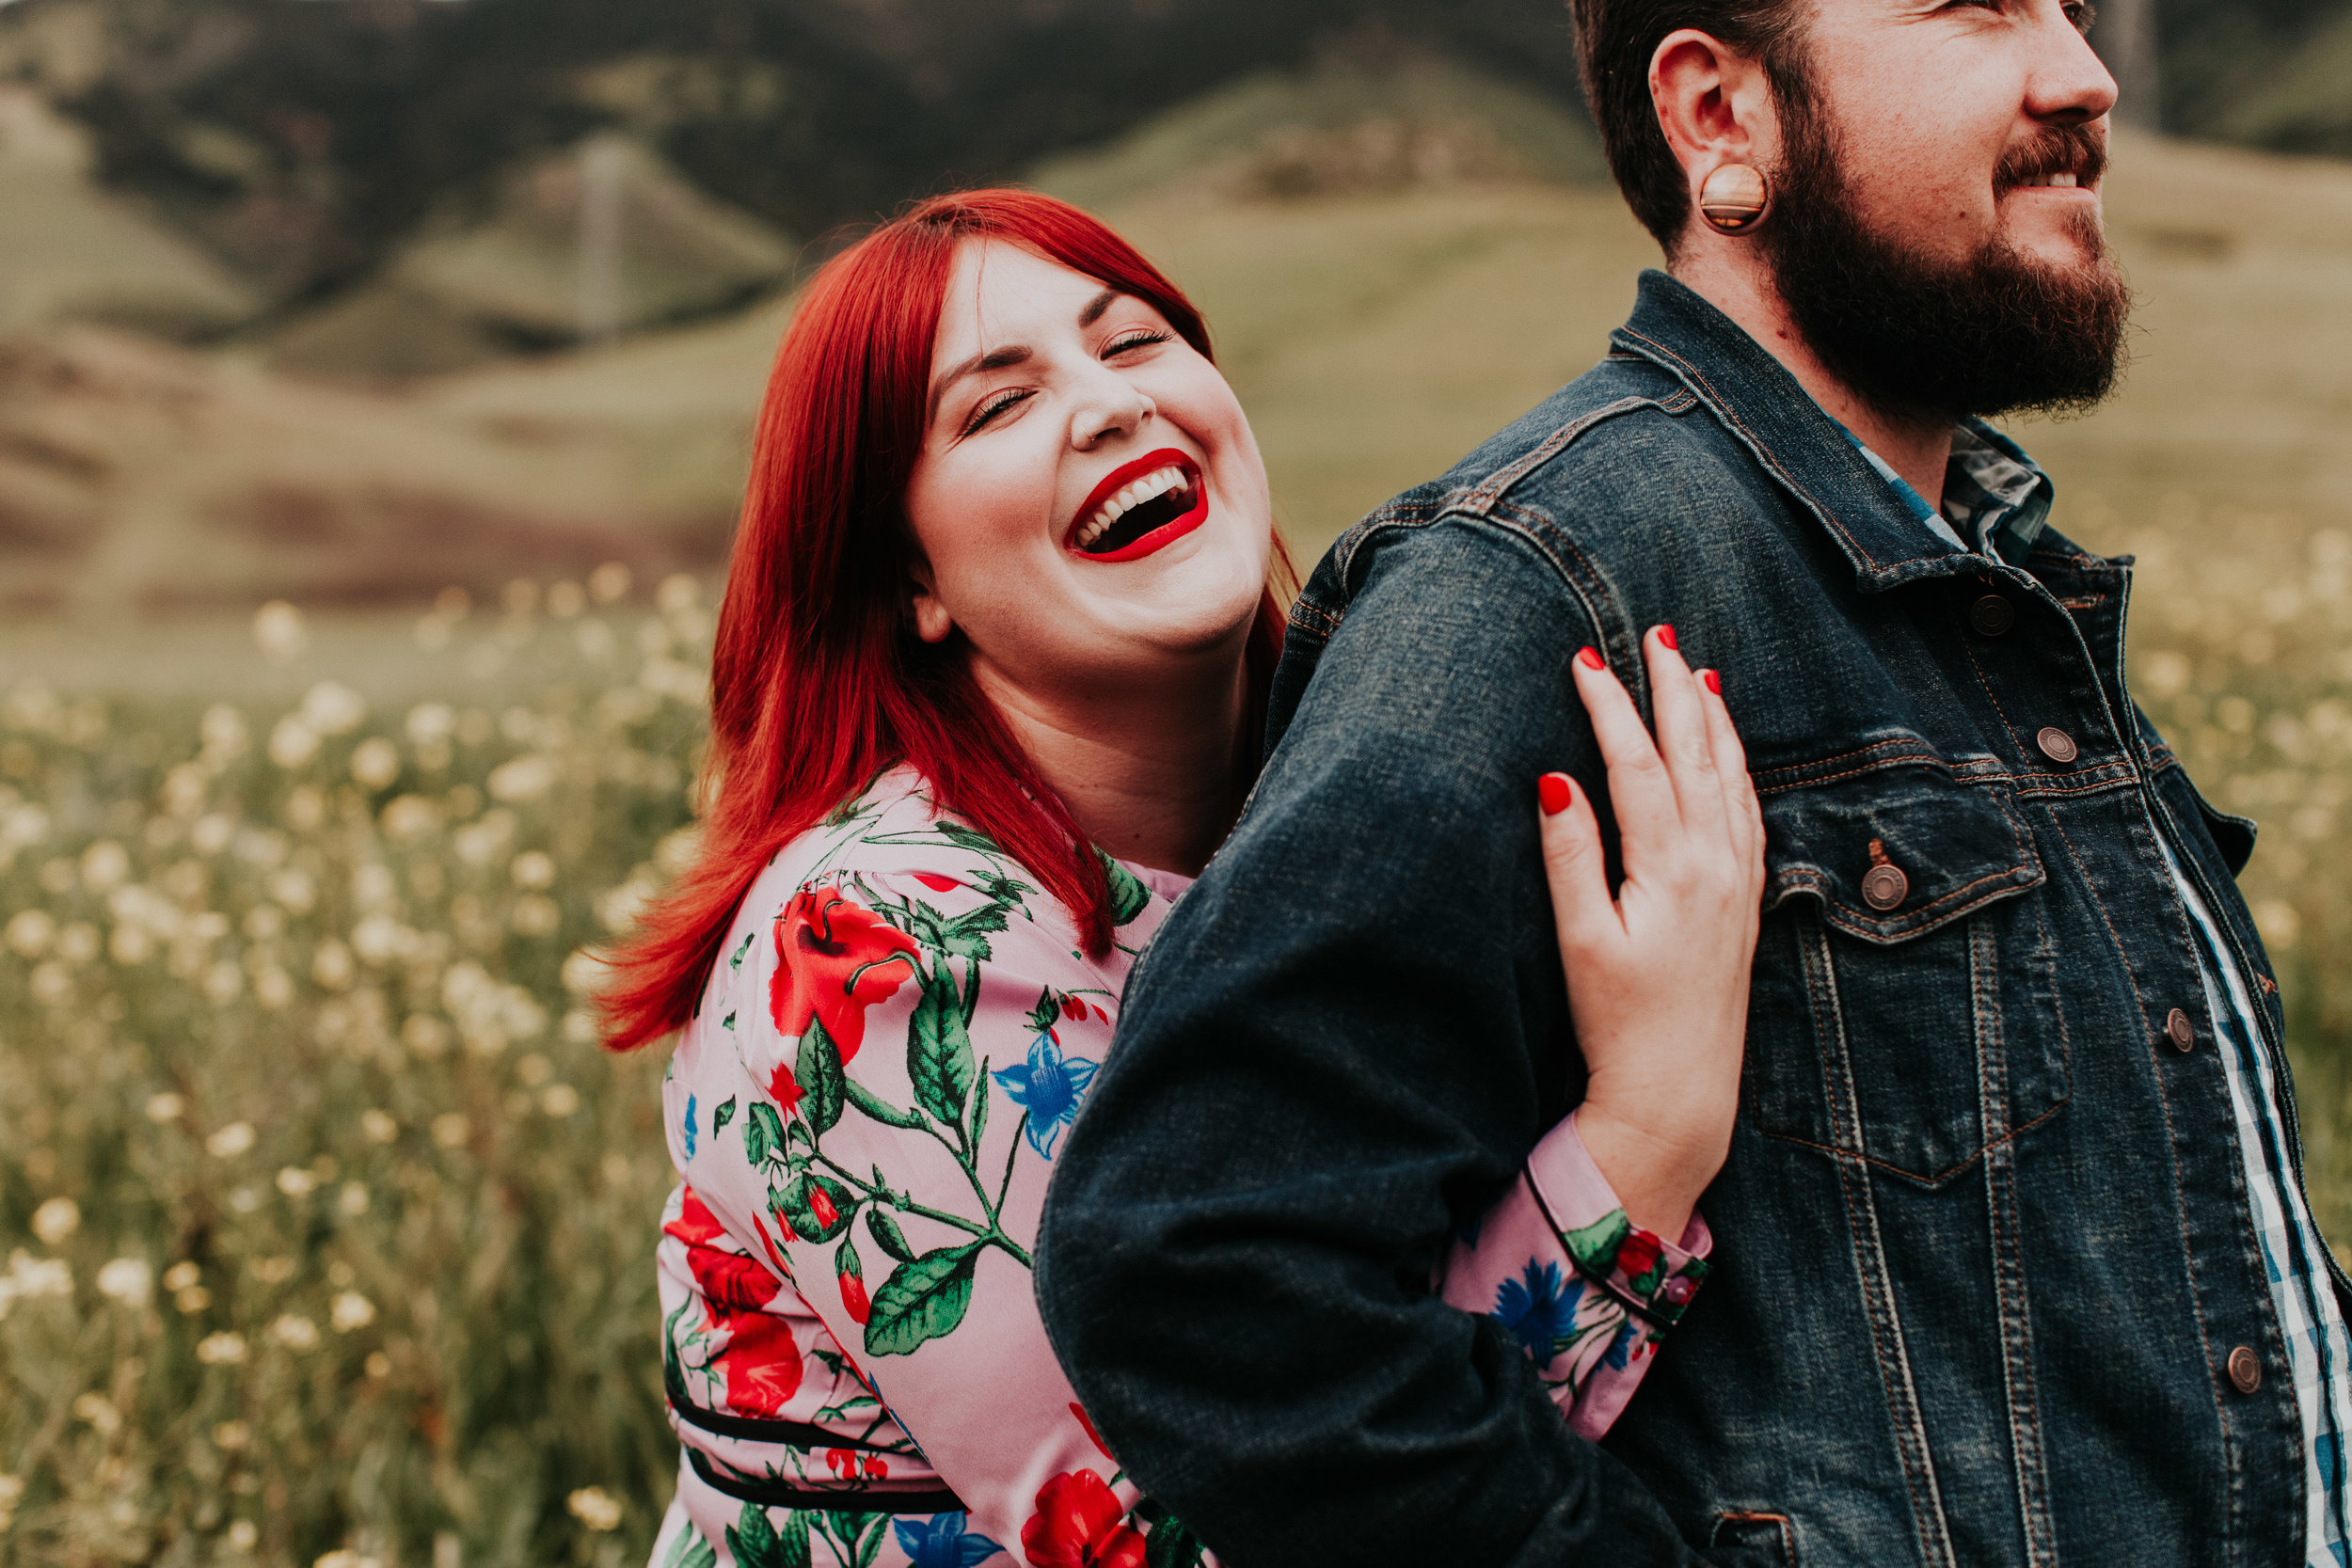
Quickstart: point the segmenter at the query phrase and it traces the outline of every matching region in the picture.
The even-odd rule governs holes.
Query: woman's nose
[[[1155,406],[1151,398],[1122,377],[1105,374],[1074,407],[1072,427],[1072,443],[1080,450],[1091,450],[1109,438],[1132,436],[1155,417]]]

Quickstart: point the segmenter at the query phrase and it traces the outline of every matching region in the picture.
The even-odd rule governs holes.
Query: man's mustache
[[[2005,153],[1996,169],[1995,188],[2008,188],[2060,172],[2074,172],[2081,185],[2091,185],[2104,176],[2108,158],[2105,128],[2086,124],[2047,128],[2031,140]]]

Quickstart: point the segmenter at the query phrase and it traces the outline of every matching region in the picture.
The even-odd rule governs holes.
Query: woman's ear
[[[935,594],[927,561],[917,559],[909,566],[914,588],[910,602],[910,620],[918,638],[929,644],[943,642],[955,628],[947,609]]]

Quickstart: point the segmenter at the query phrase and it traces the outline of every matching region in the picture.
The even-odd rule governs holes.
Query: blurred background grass
[[[608,1564],[643,1558],[675,1462],[660,1413],[649,1253],[669,1169],[653,1113],[660,1061],[598,1052],[567,956],[623,925],[687,843],[712,598],[764,373],[797,279],[854,221],[947,182],[1020,175],[1107,213],[1201,302],[1270,462],[1281,525],[1305,561],[1365,508],[1434,472],[1594,360],[1655,253],[1603,182],[1551,0],[1377,5],[1159,0],[1107,13],[1037,0],[0,0],[0,1562]],[[2098,549],[2138,554],[2130,678],[2210,796],[2265,825],[2246,885],[2286,985],[2314,1197],[2331,1237],[2352,1227],[2352,103],[2335,90],[2352,8],[2291,0],[2117,4],[2151,114],[2118,138],[2108,218],[2141,302],[2129,384],[2093,417],[2018,428],[2060,483],[2059,526]]]

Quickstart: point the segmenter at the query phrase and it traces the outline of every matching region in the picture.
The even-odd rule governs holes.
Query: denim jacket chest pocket
[[[1755,974],[1742,1110],[1765,1135],[1809,1145],[1932,1186],[1959,1175],[1987,1148],[2044,1119],[2068,1099],[2070,1081],[2064,1026],[2041,893],[2047,877],[2024,819],[1997,786],[1962,784],[1940,768],[1898,767],[1763,791],[1760,799],[1768,834],[1765,917]]]

